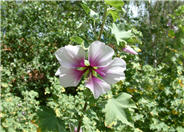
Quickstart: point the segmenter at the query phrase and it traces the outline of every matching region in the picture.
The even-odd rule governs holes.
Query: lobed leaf
[[[106,126],[110,126],[111,124],[117,120],[121,121],[123,123],[132,127],[133,127],[133,124],[132,123],[128,121],[127,116],[128,108],[135,108],[137,107],[133,104],[130,104],[130,101],[131,95],[130,95],[126,93],[122,93],[121,95],[116,98],[109,99],[106,105],[105,106],[105,110],[104,108],[105,114],[105,124]]]
[[[131,31],[130,30],[128,31],[120,31],[117,26],[113,23],[113,25],[111,29],[112,35],[113,33],[115,37],[118,45],[119,45],[120,42],[125,42],[124,38],[125,39],[127,39],[131,37],[132,35]]]

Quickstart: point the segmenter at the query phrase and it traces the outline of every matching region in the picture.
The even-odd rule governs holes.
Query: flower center
[[[97,72],[95,70],[99,68],[97,67],[91,66],[89,62],[90,61],[85,60],[85,66],[84,67],[80,67],[76,69],[83,72],[81,73],[83,73],[85,78],[88,78],[90,76],[96,76],[97,78]]]
[[[97,72],[94,70],[98,68],[96,67],[90,66],[86,66],[86,70],[85,73],[86,77],[89,77],[90,75],[93,76],[97,76]]]

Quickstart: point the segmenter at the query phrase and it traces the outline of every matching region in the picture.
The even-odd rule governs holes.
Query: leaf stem
[[[102,25],[101,26],[100,33],[98,39],[99,41],[101,38],[101,36],[103,32],[105,22],[107,15],[107,6],[105,6],[104,12]]]
[[[77,128],[77,132],[80,132],[80,130],[82,122],[83,114],[79,120],[78,127]],[[87,101],[85,101],[84,108],[83,107],[83,112],[86,110],[87,106]]]

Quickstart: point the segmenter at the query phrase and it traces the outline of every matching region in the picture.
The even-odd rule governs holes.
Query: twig
[[[101,36],[103,32],[105,22],[107,15],[107,6],[105,6],[104,12],[102,25],[101,26],[100,33],[98,39],[99,41],[101,38]]]
[[[81,116],[81,117],[78,124],[77,131],[78,132],[80,132],[81,124],[82,124],[82,120],[83,116]],[[87,100],[84,105],[83,112],[86,110],[87,106]]]

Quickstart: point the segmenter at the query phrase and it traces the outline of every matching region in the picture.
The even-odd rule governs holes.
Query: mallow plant
[[[87,110],[92,109],[97,106],[97,102],[103,102],[99,109],[106,114],[101,116],[105,118],[104,123],[104,127],[111,128],[119,122],[129,127],[134,128],[134,126],[129,119],[129,110],[136,107],[131,101],[131,95],[128,94],[121,91],[115,95],[112,94],[111,88],[115,86],[119,82],[123,85],[122,83],[125,78],[126,63],[121,55],[106,43],[103,38],[101,41],[106,19],[108,15],[112,15],[114,21],[115,21],[120,17],[114,15],[120,13],[124,3],[121,0],[116,3],[112,1],[105,1],[104,7],[104,14],[102,18],[102,24],[100,28],[100,32],[97,40],[93,40],[93,41],[88,47],[84,47],[84,41],[81,37],[77,36],[70,38],[73,42],[80,44],[76,45],[69,44],[62,47],[56,50],[55,55],[60,65],[55,75],[59,77],[60,87],[68,89],[78,89],[81,85],[87,90],[80,91],[76,91],[79,96],[72,97],[73,99],[78,98],[76,100],[81,97],[85,103],[84,103],[80,110],[75,110],[78,108],[71,107],[75,109],[70,111],[78,111],[76,118],[73,122],[69,123],[63,119],[58,118],[58,110],[59,109],[55,110],[56,116],[52,110],[46,109],[44,111],[40,111],[38,115],[39,115],[38,126],[42,130],[68,131],[68,130],[77,132],[88,131],[96,131],[89,128],[89,126],[85,126],[84,123],[88,119],[85,114]],[[113,33],[108,36],[114,36],[115,40],[110,40],[115,43],[114,45],[122,52],[130,54],[137,55],[138,53],[132,48],[129,45],[125,40],[133,36],[131,30],[127,31],[120,30],[114,22],[109,29],[111,29],[111,33]],[[85,12],[89,14],[94,23],[96,22],[100,22],[99,14],[95,13],[85,3],[82,3],[82,7],[84,8]],[[52,127],[48,127],[46,122],[46,115],[49,115],[49,119],[53,121]],[[58,98],[62,98],[60,104],[64,100],[65,96]],[[81,96],[80,92],[82,92],[82,97]],[[72,102],[73,105],[77,105],[74,103]],[[60,92],[56,93],[60,95]],[[51,102],[50,104],[56,104]],[[95,15],[90,15],[92,14],[97,14]],[[105,94],[107,96],[104,98]],[[72,115],[74,113],[69,113]],[[96,105],[89,105],[94,104]]]
[[[60,66],[55,74],[57,76],[59,76],[60,84],[62,86],[67,88],[68,87],[77,87],[81,80],[84,79],[85,85],[92,93],[95,99],[98,99],[101,95],[106,93],[111,89],[111,85],[125,79],[125,75],[124,71],[126,70],[126,63],[123,59],[116,57],[113,58],[114,52],[112,48],[108,46],[104,43],[100,41],[95,41],[88,47],[87,57],[85,57],[86,55],[85,50],[79,45],[74,46],[70,45],[68,45],[64,47],[62,47],[55,52],[55,55],[60,64]],[[119,110],[117,109],[120,113],[121,115],[121,110],[123,109],[123,105],[127,105],[125,108],[129,107],[128,104],[128,99],[132,96],[128,96],[130,95],[124,93],[124,94],[115,100],[116,99],[112,100],[111,104],[107,104],[107,113],[111,114],[115,114],[115,119],[119,117],[116,116],[122,116],[120,115],[116,115],[117,113],[113,113],[113,110],[109,110],[117,108],[116,104],[116,102],[119,108],[120,106]],[[78,127],[79,128],[75,127],[75,131],[82,131],[80,121]],[[128,50],[124,50],[129,52],[135,54],[136,52],[131,49],[132,51],[130,52],[128,48]],[[85,111],[87,103],[85,104],[84,109]],[[131,126],[131,124],[127,122],[127,124]],[[123,101],[125,101],[125,104],[123,104]],[[114,116],[112,115],[107,115],[110,116]],[[123,117],[121,118],[125,118],[127,117]],[[130,107],[132,107],[131,104]],[[114,108],[113,107],[115,104]],[[134,105],[133,108],[135,107]],[[112,120],[114,119],[109,119]]]

